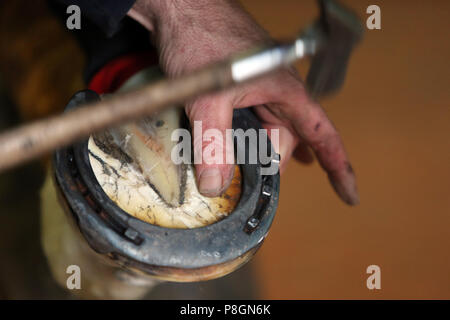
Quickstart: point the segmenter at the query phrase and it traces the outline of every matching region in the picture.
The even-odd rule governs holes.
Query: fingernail
[[[221,193],[228,189],[231,184],[232,180],[234,176],[234,166],[232,166],[228,171],[227,177],[223,180],[222,185],[222,190],[219,192]]]
[[[360,203],[360,199],[358,191],[355,184],[354,188],[352,188],[352,190],[348,192],[348,199],[349,199],[347,203],[350,205],[354,205],[352,206],[359,205]]]
[[[340,182],[339,180],[329,175],[329,179],[332,185],[336,192],[343,201],[348,204],[354,206],[354,205],[358,205],[360,202],[359,194],[357,189],[356,182],[354,178],[350,181],[346,181],[345,183]]]
[[[281,159],[286,159],[287,157],[287,155],[290,150],[290,146],[287,145],[282,143],[279,148],[279,150],[278,154],[279,154]]]
[[[203,195],[208,196],[215,196],[219,195],[219,194],[222,189],[222,174],[218,168],[208,168],[201,172],[199,183],[199,190]]]

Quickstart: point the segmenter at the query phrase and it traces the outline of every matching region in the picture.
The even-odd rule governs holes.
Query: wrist
[[[162,15],[163,9],[164,1],[158,0],[137,0],[127,14],[129,16],[138,22],[148,30],[151,32],[155,32],[157,29],[159,17]]]
[[[225,58],[234,53],[248,49],[258,44],[270,42],[270,37],[235,0],[137,0],[129,15],[139,22],[152,32],[153,41],[160,53],[160,63],[164,71],[170,76],[194,70],[202,66]]]

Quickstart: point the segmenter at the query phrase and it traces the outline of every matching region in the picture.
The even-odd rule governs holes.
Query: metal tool
[[[234,82],[239,83],[284,65],[288,65],[307,56],[312,56],[311,66],[306,81],[309,92],[316,97],[327,95],[340,89],[344,81],[348,63],[352,50],[362,37],[363,27],[356,15],[333,0],[319,0],[321,14],[318,20],[304,31],[294,42],[284,45],[277,46],[269,49],[263,49],[246,57],[238,58],[232,63],[232,74]]]
[[[145,115],[149,115],[168,105],[180,104],[201,94],[227,88],[234,84],[239,84],[287,65],[307,56],[312,56],[312,64],[307,79],[307,86],[313,96],[318,97],[335,91],[340,88],[344,80],[347,65],[353,47],[361,38],[363,28],[357,16],[334,0],[319,0],[321,14],[318,20],[292,43],[254,50],[231,58],[214,65],[206,67],[187,75],[172,79],[166,79],[138,90],[86,105],[76,110],[20,127],[0,135],[0,171],[4,170],[86,137],[93,133],[114,125],[132,120]]]

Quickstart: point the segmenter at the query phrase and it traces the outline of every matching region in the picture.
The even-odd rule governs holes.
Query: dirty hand
[[[196,121],[202,121],[203,132],[210,128],[218,129],[225,135],[225,130],[231,128],[233,108],[253,107],[266,129],[279,129],[279,142],[278,151],[281,156],[281,173],[292,155],[300,161],[307,163],[313,160],[309,147],[313,150],[319,162],[328,175],[330,182],[342,200],[351,205],[357,204],[359,200],[354,172],[346,154],[341,138],[320,105],[309,98],[300,78],[292,68],[283,70],[238,87],[220,93],[203,96],[186,104],[186,112],[192,124]],[[227,57],[233,54],[271,41],[270,37],[245,11],[237,2],[230,0],[138,0],[128,14],[152,32],[152,38],[160,53],[160,63],[165,72],[171,77],[186,73]],[[233,175],[232,164],[196,164],[196,173],[200,192],[208,196],[217,196],[228,187]],[[199,142],[203,148],[210,143],[195,139],[194,149]],[[217,139],[212,142],[222,145],[224,142]]]

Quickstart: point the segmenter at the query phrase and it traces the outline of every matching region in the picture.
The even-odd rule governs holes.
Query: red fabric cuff
[[[158,64],[158,57],[156,51],[146,51],[144,52],[137,52],[121,56],[109,62],[95,74],[89,84],[88,88],[98,93],[99,94],[112,93],[119,89],[130,77],[141,70],[150,66]]]

